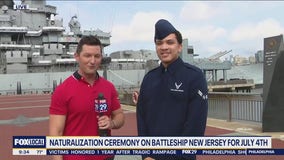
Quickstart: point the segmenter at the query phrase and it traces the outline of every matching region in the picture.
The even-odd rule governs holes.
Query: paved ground
[[[50,101],[50,95],[25,95],[23,96],[0,96],[0,160],[47,160],[51,158],[48,156],[12,156],[12,136],[21,135],[42,135],[44,136],[48,134],[48,108]],[[229,122],[222,120],[212,119],[208,118],[206,131],[206,135],[210,136],[221,135],[255,135],[272,136],[273,139],[272,144],[273,148],[284,148],[284,132],[270,132],[262,133],[260,124],[253,124],[238,122]],[[114,130],[112,135],[137,136],[136,125],[135,107],[129,106],[123,106],[126,117],[126,124],[119,130]],[[205,156],[197,156],[198,160],[273,160],[277,160],[284,159],[284,156],[212,156],[207,155]],[[141,156],[116,156],[115,160],[141,160]]]

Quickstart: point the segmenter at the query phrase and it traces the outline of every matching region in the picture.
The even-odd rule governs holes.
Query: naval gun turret
[[[208,58],[209,61],[220,61],[220,57],[221,57],[231,52],[233,50],[226,51],[228,50],[224,51],[221,51],[209,57]]]

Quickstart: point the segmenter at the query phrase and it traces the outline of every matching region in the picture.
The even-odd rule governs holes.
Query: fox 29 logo
[[[96,99],[95,102],[95,111],[100,113],[103,112],[107,112],[108,110],[108,106],[105,99],[100,100]]]

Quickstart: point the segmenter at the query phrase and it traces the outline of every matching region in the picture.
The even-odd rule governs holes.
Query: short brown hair
[[[95,36],[89,35],[91,36],[83,36],[79,42],[76,50],[77,55],[78,53],[79,55],[82,50],[83,45],[91,45],[98,46],[96,45],[100,46],[101,50],[101,54],[102,52],[102,45],[100,40]]]

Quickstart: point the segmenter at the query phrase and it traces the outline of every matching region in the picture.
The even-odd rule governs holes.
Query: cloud
[[[219,5],[220,4],[222,4],[222,2],[215,3],[217,2],[212,3],[208,2],[192,1],[193,2],[187,2],[182,8],[180,12],[180,16],[182,20],[186,20],[186,21],[190,20],[195,21],[202,21],[206,20],[211,19],[214,17],[218,17],[220,15],[226,15],[224,14],[227,10]]]
[[[255,24],[251,23],[245,23],[240,25],[233,30],[230,36],[230,40],[233,42],[237,42],[250,40],[257,39],[263,39],[263,38],[277,35],[282,34],[284,31],[284,29],[279,22],[273,19],[266,19]]]
[[[193,1],[195,2],[189,1],[191,2],[186,2],[179,12],[179,14],[183,30],[182,28],[181,32],[183,33],[183,37],[189,39],[189,45],[193,45],[195,49],[195,53],[200,55],[202,57],[211,55],[223,50],[224,50],[224,45],[219,43],[226,39],[228,34],[227,30],[221,26],[224,18],[230,13],[228,9],[224,7],[224,2],[199,2]],[[216,21],[220,21],[221,25],[217,25]]]
[[[170,20],[172,16],[170,14],[161,12],[148,12],[150,13],[142,12],[137,12],[129,23],[125,24],[116,24],[113,26],[112,33],[112,42],[115,43],[124,43],[128,41],[150,41],[152,42],[154,30],[154,25],[158,19],[163,18],[169,19]]]
[[[206,57],[213,54],[226,49],[222,43],[225,38],[226,40],[227,32],[225,28],[219,27],[211,25],[206,25],[208,26],[196,27],[192,27],[186,30],[181,31],[183,35],[183,38],[187,38],[189,41],[189,45],[193,45],[195,52],[195,53],[200,55],[200,57]]]
[[[197,41],[206,42],[213,41],[219,38],[221,38],[227,35],[227,31],[223,28],[222,27],[218,27],[211,25],[206,25],[208,26],[197,27],[191,28],[187,30],[184,31],[184,38],[188,38],[192,40],[190,41]]]

